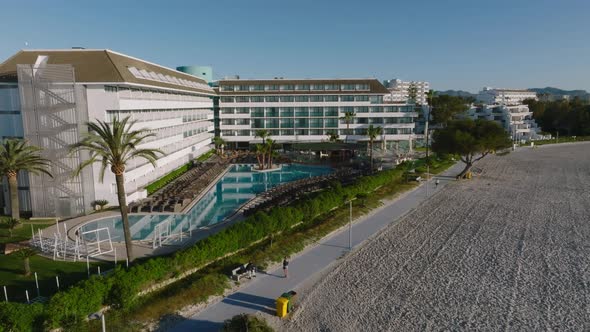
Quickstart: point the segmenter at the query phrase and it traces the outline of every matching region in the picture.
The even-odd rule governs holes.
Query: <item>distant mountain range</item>
[[[580,97],[586,97],[590,95],[587,91],[583,90],[563,90],[558,88],[550,87],[547,87],[543,88],[530,88],[527,90],[534,91],[538,94],[544,93],[552,95],[567,95],[573,97],[577,96]]]
[[[557,88],[551,87],[546,87],[544,88],[528,88],[528,90],[536,92],[538,94],[544,93],[546,94],[558,96],[563,96],[565,95],[573,97],[590,98],[590,93],[584,90],[565,90]],[[476,94],[461,90],[448,90],[444,91],[437,91],[437,94],[454,96],[467,97],[472,97],[476,98],[478,94]]]

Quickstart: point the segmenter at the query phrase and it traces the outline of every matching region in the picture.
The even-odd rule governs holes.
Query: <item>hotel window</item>
[[[310,89],[309,85],[305,84],[298,84],[297,86],[296,84],[295,90],[300,91],[308,91]]]
[[[309,135],[323,135],[323,130],[319,130],[315,129],[316,130],[309,130]]]
[[[283,117],[293,117],[294,111],[293,113],[293,108],[280,108],[280,116]]]
[[[281,102],[292,102],[294,101],[294,97],[292,96],[281,96],[280,99]]]
[[[296,118],[295,121],[295,127],[298,128],[308,128],[309,126],[309,120],[306,118]]]
[[[234,97],[228,97],[222,96],[221,98],[220,96],[220,101],[223,102],[231,103],[234,102]]]
[[[265,90],[270,91],[278,91],[279,89],[279,85],[267,85],[266,87],[265,85]]]
[[[365,128],[358,128],[354,129],[354,131],[355,136],[356,135],[360,135],[365,136],[367,133],[367,129]]]
[[[295,102],[307,102],[309,101],[309,97],[307,96],[295,96]]]
[[[309,116],[309,112],[308,108],[295,108],[295,116],[301,117],[305,117]]]
[[[277,108],[272,107],[274,108],[266,108],[265,111],[265,116],[268,117],[278,117],[279,115]]]
[[[250,87],[250,91],[264,91],[264,85],[251,85]]]
[[[367,113],[369,112],[369,108],[366,106],[363,106],[359,107],[355,107],[355,112],[358,113]]]
[[[355,100],[355,96],[353,95],[342,95],[340,98],[342,102],[354,102]]]
[[[234,91],[234,86],[232,85],[222,85],[221,87],[221,91]]]
[[[355,101],[369,101],[369,96],[365,95],[359,95],[355,96]]]
[[[264,117],[264,109],[262,108],[252,108],[251,117]]]
[[[335,84],[328,84],[324,85],[324,90],[331,91],[338,91],[339,89],[339,85]]]
[[[310,85],[312,86],[310,87],[312,91],[323,91],[324,89],[324,85],[322,84],[312,84],[314,85]]]
[[[283,91],[290,91],[294,90],[294,85],[293,85],[287,84],[289,85],[280,85],[280,90]]]
[[[222,119],[222,120],[221,124],[224,125],[234,125],[235,123],[236,122],[232,119]]]
[[[277,119],[266,119],[265,122],[265,128],[279,128],[279,120]]]
[[[247,108],[237,108],[236,110],[236,114],[249,114],[249,109]]]
[[[277,96],[266,96],[265,99],[266,102],[279,102],[279,97]]]
[[[294,128],[294,120],[292,119],[281,119],[280,122],[280,127],[283,128]]]
[[[250,101],[253,102],[264,102],[264,97],[262,96],[252,96],[251,98],[250,96]]]
[[[253,119],[252,126],[252,128],[258,129],[260,128],[264,128],[265,119]]]
[[[323,109],[320,107],[314,107],[310,108],[310,116],[317,117],[322,117],[323,115]]]
[[[249,90],[249,86],[247,85],[236,85],[235,87],[235,91],[247,91]]]
[[[237,103],[244,102],[249,102],[249,97],[247,96],[239,96],[235,97],[235,99]]]
[[[354,112],[354,108],[352,107],[341,107],[340,110],[340,112],[344,113],[349,112]]]
[[[347,91],[351,91],[355,90],[355,85],[353,84],[342,84],[340,88],[342,89],[340,90]]]
[[[309,118],[310,128],[323,128],[323,119],[319,118]]]
[[[294,135],[294,131],[292,130],[281,130],[281,135],[284,136],[292,136]]]
[[[327,102],[338,102],[338,98],[339,99],[337,95],[326,95],[328,96],[324,96],[324,101]]]
[[[323,102],[323,96],[319,95],[313,95],[309,97],[310,102]]]
[[[369,85],[367,84],[357,84],[356,86],[356,90],[362,91],[369,90]]]
[[[338,116],[338,108],[336,107],[327,107],[325,108],[324,109],[324,115],[327,116]]]
[[[236,125],[249,125],[250,123],[250,119],[236,119],[235,122]]]
[[[326,128],[337,128],[338,126],[338,119],[334,118],[324,119],[324,124]]]
[[[383,96],[370,96],[370,103],[375,104],[379,104],[383,103]]]
[[[357,118],[356,117],[356,122],[354,123],[361,124],[368,124],[368,118],[364,118],[361,117]]]

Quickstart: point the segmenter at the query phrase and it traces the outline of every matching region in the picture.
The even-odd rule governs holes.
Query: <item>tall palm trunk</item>
[[[30,261],[29,257],[25,257],[24,260],[24,275],[27,276],[31,275],[30,262]]]
[[[11,205],[11,214],[12,218],[19,220],[20,219],[18,189],[17,172],[10,172],[7,174],[9,185]]]
[[[124,184],[124,172],[115,172],[115,176],[116,180],[118,201],[122,218],[125,242],[128,261],[132,262],[133,258],[131,237],[128,216],[128,211],[126,202],[126,198]]]
[[[373,167],[373,141],[374,140],[370,139],[370,157],[371,173],[372,173],[374,168]]]

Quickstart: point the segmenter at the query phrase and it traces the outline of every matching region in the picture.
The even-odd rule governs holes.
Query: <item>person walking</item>
[[[287,278],[288,276],[288,270],[289,260],[288,262],[287,257],[284,257],[283,264],[284,278]]]
[[[256,268],[252,262],[249,262],[246,267],[246,269],[248,273],[248,279],[251,279],[252,277],[256,277]]]
[[[440,180],[439,182],[439,179],[436,179],[435,184],[435,188],[437,188],[439,184]]]

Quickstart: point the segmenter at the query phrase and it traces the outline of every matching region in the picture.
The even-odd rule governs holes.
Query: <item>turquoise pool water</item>
[[[185,214],[134,214],[129,216],[130,227],[133,240],[153,240],[154,234],[166,228],[172,235],[181,231],[186,232],[218,223],[235,212],[245,203],[260,193],[280,184],[305,178],[323,175],[331,173],[333,169],[327,166],[315,166],[295,164],[281,166],[281,170],[264,173],[250,171],[253,165],[233,165],[229,171]],[[124,241],[121,217],[112,217],[92,221],[82,226],[80,232],[85,232],[102,228],[108,228],[113,241]],[[94,240],[96,232],[84,235],[87,240]],[[162,223],[166,224],[157,228],[155,226]]]

